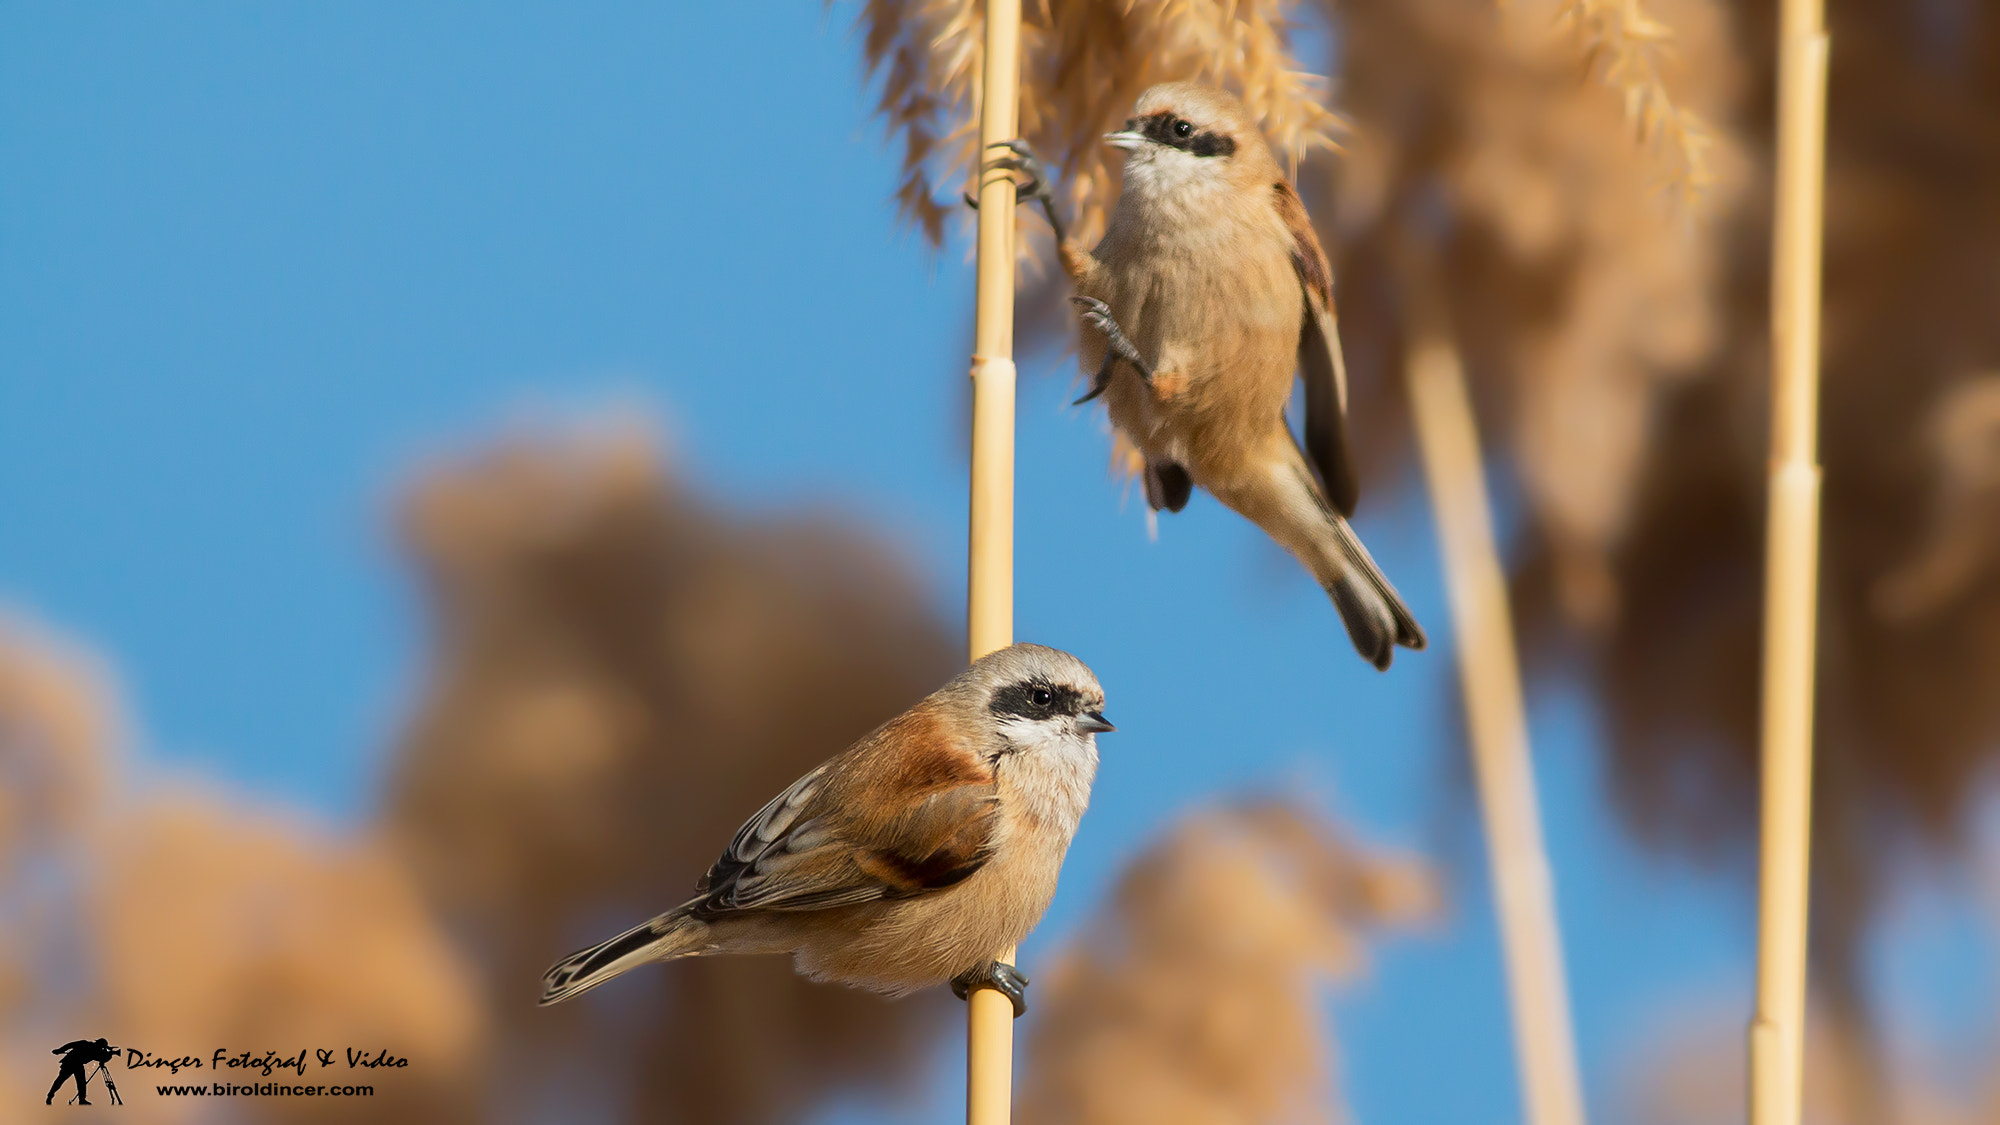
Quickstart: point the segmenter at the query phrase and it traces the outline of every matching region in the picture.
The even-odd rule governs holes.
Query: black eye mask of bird
[[[1081,710],[1081,696],[1070,686],[1040,681],[1025,681],[1006,685],[995,692],[988,709],[998,718],[1046,719],[1061,714],[1075,714]]]
[[[1157,143],[1191,153],[1198,157],[1226,157],[1233,154],[1236,146],[1233,139],[1225,135],[1198,129],[1190,122],[1170,112],[1161,112],[1127,122],[1127,128]]]

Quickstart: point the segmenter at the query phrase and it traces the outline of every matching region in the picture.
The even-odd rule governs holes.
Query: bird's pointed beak
[[[1109,144],[1130,151],[1136,151],[1146,144],[1147,140],[1142,134],[1128,130],[1110,133],[1104,136],[1104,141]]]
[[[1088,711],[1077,717],[1077,729],[1082,733],[1089,734],[1109,732],[1114,732],[1117,728],[1108,721],[1101,711]]]

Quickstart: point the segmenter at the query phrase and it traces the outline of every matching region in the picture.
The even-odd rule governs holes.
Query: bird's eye
[[[1053,700],[1052,692],[1048,689],[1038,687],[1031,690],[1031,700],[1037,707],[1046,707],[1051,705]]]
[[[1193,133],[1193,127],[1191,123],[1185,120],[1175,120],[1171,127],[1174,134],[1177,138],[1187,139]]]

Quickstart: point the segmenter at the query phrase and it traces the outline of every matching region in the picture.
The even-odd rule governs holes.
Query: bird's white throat
[[[1001,723],[1001,731],[1015,749],[998,763],[1001,784],[1033,819],[1055,826],[1066,839],[1073,835],[1086,809],[1098,761],[1094,735],[1078,734],[1066,726],[1059,728],[1046,721],[1015,720]]]
[[[1227,191],[1228,187],[1223,167],[1219,161],[1160,146],[1153,146],[1150,150],[1133,155],[1125,164],[1121,202],[1127,199],[1147,207],[1192,208]]]

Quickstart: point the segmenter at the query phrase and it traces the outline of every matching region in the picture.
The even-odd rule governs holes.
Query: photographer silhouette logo
[[[101,1078],[110,1104],[119,1105],[123,1104],[106,1064],[112,1058],[122,1053],[122,1048],[109,1045],[105,1038],[92,1040],[76,1040],[53,1049],[52,1053],[62,1056],[59,1072],[46,1097],[45,1104],[52,1104],[55,1095],[68,1080],[74,1079],[77,1091],[70,1099],[71,1104],[92,1105],[86,1095],[88,1081],[93,1078]]]

